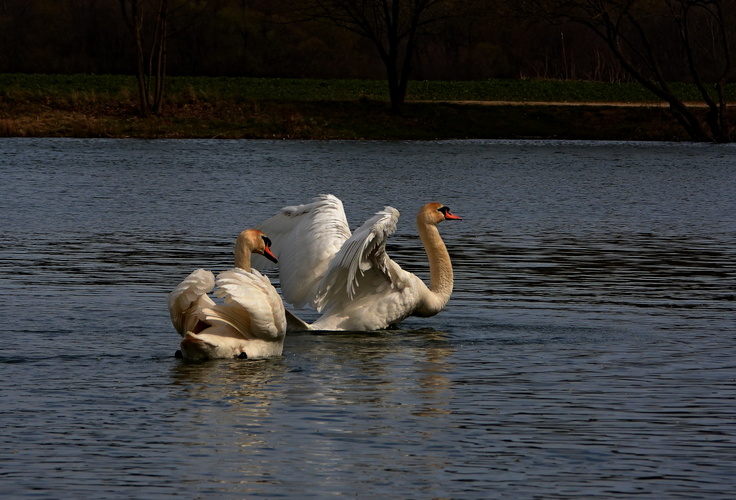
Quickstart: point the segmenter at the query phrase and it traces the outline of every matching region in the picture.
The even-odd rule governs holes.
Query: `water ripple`
[[[222,141],[156,141],[1,139],[0,180],[14,195],[0,198],[4,224],[0,240],[0,315],[5,325],[0,355],[4,384],[0,385],[0,495],[10,498],[329,497],[349,495],[361,498],[732,498],[736,486],[731,469],[736,450],[736,341],[736,216],[732,146],[534,141],[350,142]],[[428,278],[428,267],[412,219],[420,204],[437,198],[465,219],[439,226],[455,265],[455,291],[445,311],[433,318],[409,318],[399,330],[361,333],[288,335],[281,358],[187,363],[173,357],[179,340],[166,311],[166,294],[191,270],[202,267],[218,272],[232,266],[232,240],[239,231],[284,205],[298,203],[319,192],[333,192],[343,198],[352,228],[389,203],[403,213],[387,252],[406,269]],[[299,310],[308,321],[317,314]]]

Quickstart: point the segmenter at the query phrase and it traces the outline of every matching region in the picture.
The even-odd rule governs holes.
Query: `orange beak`
[[[279,263],[277,258],[273,253],[268,245],[264,247],[264,256],[269,260],[275,263]]]

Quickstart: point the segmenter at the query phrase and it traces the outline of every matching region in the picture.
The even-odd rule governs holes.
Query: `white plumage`
[[[216,281],[212,272],[202,269],[195,270],[170,293],[168,302],[172,323],[182,337],[181,352],[183,358],[193,360],[245,357],[252,359],[281,355],[286,331],[286,318],[282,300],[268,278],[250,267],[251,252],[266,255],[274,259],[270,249],[270,241],[260,231],[247,230],[242,232],[235,243],[236,267],[218,274]],[[217,304],[207,295],[216,287],[215,296],[223,299],[223,304]]]
[[[279,259],[279,275],[283,298],[298,308],[309,305],[323,313],[312,325],[301,324],[302,329],[366,331],[385,328],[396,325],[410,315],[430,316],[442,310],[450,297],[453,285],[453,276],[449,255],[436,227],[443,220],[460,219],[439,203],[429,203],[423,206],[417,217],[417,225],[430,262],[430,287],[413,274],[403,270],[386,254],[386,240],[396,229],[400,212],[387,206],[351,234],[341,201],[333,195],[320,195],[310,203],[298,206],[285,207],[276,215],[257,226],[272,238],[276,254]],[[253,262],[256,267],[268,266],[266,262],[256,256]]]

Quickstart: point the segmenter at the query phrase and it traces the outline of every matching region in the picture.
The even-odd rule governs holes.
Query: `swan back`
[[[238,335],[247,340],[259,339],[268,340],[277,340],[284,337],[286,329],[286,320],[283,304],[278,294],[268,278],[255,270],[249,272],[239,268],[235,268],[219,274],[216,282],[217,288],[215,295],[224,299],[225,305],[217,305],[205,310],[207,321],[214,325],[220,323],[224,323],[232,327]]]

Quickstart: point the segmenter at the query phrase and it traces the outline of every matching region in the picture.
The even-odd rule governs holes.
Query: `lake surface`
[[[4,326],[0,351],[0,495],[7,498],[429,498],[733,498],[736,487],[736,153],[734,145],[504,141],[394,142],[173,141],[35,139],[0,139],[0,313]],[[414,213],[427,201],[441,201],[465,220],[439,226],[455,265],[455,292],[445,311],[433,318],[409,318],[400,330],[349,334],[301,334],[287,336],[283,357],[261,361],[233,360],[187,363],[173,357],[180,340],[167,315],[166,296],[190,271],[201,266],[217,272],[232,267],[232,243],[238,232],[272,215],[282,206],[305,202],[321,192],[340,196],[353,229],[389,203],[403,214],[388,249],[397,263],[427,279],[428,267],[414,225]]]

